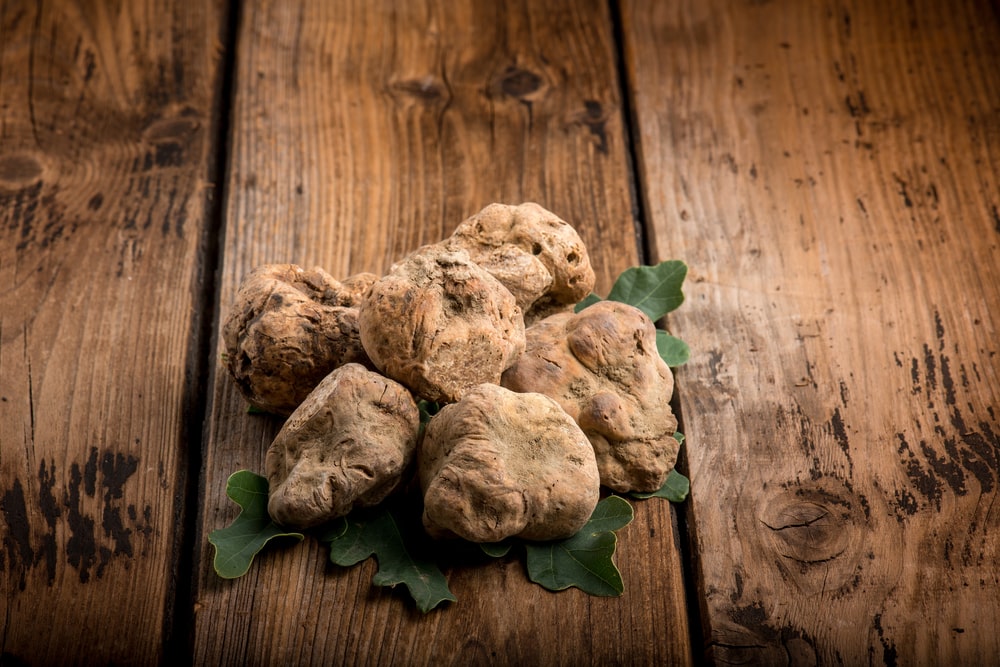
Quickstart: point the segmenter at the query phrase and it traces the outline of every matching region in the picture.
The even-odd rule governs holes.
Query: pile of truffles
[[[287,264],[260,266],[246,278],[223,325],[224,362],[239,391],[255,409],[289,417],[266,453],[270,516],[280,525],[304,529],[347,515],[355,507],[373,506],[416,479],[423,496],[425,530],[432,536],[490,543],[513,537],[535,540],[561,539],[576,534],[593,514],[602,485],[618,492],[658,490],[675,464],[679,445],[673,437],[677,425],[668,403],[673,390],[673,374],[657,353],[655,326],[640,310],[621,303],[599,302],[575,314],[572,307],[592,292],[595,278],[585,246],[572,226],[537,204],[491,204],[459,225],[450,238],[421,248],[396,263],[384,277],[363,273],[339,281],[323,271]],[[441,406],[422,431],[417,401],[435,402]]]

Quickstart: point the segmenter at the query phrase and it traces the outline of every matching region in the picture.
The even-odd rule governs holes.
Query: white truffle
[[[424,525],[429,534],[440,537],[456,536],[475,542],[495,542],[514,536],[536,541],[569,537],[578,532],[591,516],[599,498],[599,475],[593,450],[579,427],[553,400],[539,394],[518,394],[495,385],[483,384],[468,392],[460,402],[446,406],[429,421],[418,457],[418,473],[424,496]]]
[[[524,325],[521,311],[511,293],[491,275],[471,260],[465,251],[450,251],[439,245],[428,245],[418,250],[394,265],[390,273],[374,284],[359,308],[359,333],[364,349],[379,370],[411,389],[416,395],[432,401],[451,402],[459,399],[468,389],[485,382],[499,384],[501,375],[524,349]]]
[[[578,313],[560,313],[538,322],[526,330],[527,350],[504,375],[502,385],[515,391],[542,393],[555,399],[566,412],[575,419],[592,443],[600,470],[602,484],[618,492],[651,492],[660,488],[676,462],[680,446],[673,436],[678,424],[669,404],[673,389],[673,375],[657,351],[655,325],[643,312],[629,305],[602,300]]]
[[[274,521],[284,526],[306,528],[318,525],[349,513],[354,506],[374,506],[400,486],[414,458],[419,430],[418,408],[409,392],[399,384],[357,364],[348,364],[330,373],[291,415],[268,449],[265,464],[270,489],[268,511]]]

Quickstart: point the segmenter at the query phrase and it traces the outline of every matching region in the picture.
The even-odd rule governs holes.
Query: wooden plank
[[[0,648],[3,664],[65,664],[76,661],[110,664],[159,663],[171,628],[190,434],[185,415],[196,406],[197,348],[202,308],[203,248],[211,191],[219,65],[220,3],[99,3],[17,1],[0,3],[0,495]]]
[[[301,0],[293,3],[247,2],[241,21],[233,121],[233,139],[220,310],[224,316],[241,278],[257,263],[288,261],[322,266],[335,275],[385,271],[391,262],[422,244],[445,238],[460,221],[490,202],[537,201],[576,225],[592,252],[601,290],[637,258],[625,140],[610,18],[602,2],[390,2]],[[449,662],[685,664],[689,653],[679,557],[674,541],[674,518],[668,502],[639,506],[636,522],[622,532],[618,561],[629,589],[622,599],[597,599],[572,590],[555,595],[529,583],[517,560],[450,569],[447,573],[458,603],[422,616],[402,592],[372,587],[373,561],[348,569],[332,567],[315,541],[261,556],[244,578],[223,582],[213,573],[207,532],[228,525],[238,510],[224,495],[227,476],[240,468],[263,471],[263,453],[280,424],[266,417],[248,416],[228,377],[216,377],[207,456],[197,598],[195,662],[199,664],[423,664]]]
[[[1000,618],[998,475],[1000,471],[1000,77],[1000,19],[994,2],[797,2],[623,2],[627,68],[635,93],[643,178],[657,256],[682,257],[692,265],[687,304],[671,320],[672,328],[694,344],[694,358],[678,376],[692,479],[691,521],[697,554],[707,656],[718,663],[809,664],[996,664]]]

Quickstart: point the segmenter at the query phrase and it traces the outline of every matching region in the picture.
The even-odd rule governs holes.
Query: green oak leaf
[[[493,543],[480,543],[479,546],[482,552],[491,557],[495,558],[499,558],[508,554],[513,546],[513,540],[504,540],[504,541]]]
[[[579,312],[592,305],[600,301],[602,301],[601,297],[594,293],[592,293],[575,305],[574,312]]]
[[[374,555],[378,563],[378,570],[371,581],[377,586],[405,585],[420,611],[426,613],[443,602],[457,600],[447,586],[447,581],[435,562],[431,552],[430,540],[421,529],[420,517],[400,502],[392,506],[385,504],[375,508],[353,512],[346,518],[346,530],[342,533],[329,535],[323,540],[330,546],[330,560],[337,565],[346,566],[354,565]]]
[[[243,509],[228,527],[211,531],[209,541],[215,548],[214,569],[219,576],[228,579],[240,577],[247,572],[256,554],[274,538],[289,537],[301,541],[305,536],[301,533],[287,531],[273,521],[267,513],[268,487],[267,479],[247,470],[234,472],[227,480],[226,494]]]
[[[654,322],[681,305],[684,299],[682,285],[687,273],[687,266],[682,260],[668,260],[653,266],[639,266],[628,268],[620,274],[606,299],[632,305],[647,314]]]
[[[676,367],[682,365],[688,361],[690,357],[690,347],[682,340],[669,334],[665,331],[658,329],[656,333],[656,342],[658,353],[667,365],[671,367]]]
[[[613,559],[617,538],[614,531],[628,524],[633,518],[632,506],[622,498],[612,495],[600,501],[590,519],[576,535],[564,540],[541,543],[525,543],[528,578],[548,589],[555,591],[576,587],[591,595],[609,597],[620,596],[624,591],[624,583]]]
[[[679,503],[684,501],[688,496],[690,489],[690,482],[688,478],[674,469],[669,473],[665,482],[661,488],[653,492],[633,492],[628,495],[637,499],[646,499],[655,497],[662,498]]]
[[[340,517],[320,528],[315,534],[317,540],[324,543],[328,543],[343,536],[347,531],[349,527],[346,517]]]
[[[417,402],[421,426],[425,426],[436,413],[440,411],[441,405],[438,403],[425,400],[421,400]]]

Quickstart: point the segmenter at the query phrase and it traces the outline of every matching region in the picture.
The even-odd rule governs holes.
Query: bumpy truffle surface
[[[320,268],[306,270],[294,264],[272,264],[255,268],[242,283],[222,330],[225,365],[240,391],[250,404],[263,411],[284,415],[289,415],[329,372],[345,363],[368,362],[359,338],[357,304],[377,278],[374,274],[359,274],[339,282]]]
[[[538,204],[529,202],[518,205],[491,204],[461,223],[450,238],[444,242],[447,247],[465,249],[473,261],[485,268],[514,294],[529,323],[578,302],[590,293],[594,286],[595,278],[586,247],[572,226]]]
[[[424,496],[424,526],[428,533],[439,538],[457,536],[475,542],[497,542],[513,535],[532,540],[560,539],[576,534],[588,520],[598,502],[600,481],[593,449],[575,422],[553,400],[539,394],[517,394],[498,386],[485,384],[470,390],[460,402],[446,406],[429,421],[418,455],[418,472]]]
[[[638,491],[649,492],[659,489],[676,462],[680,444],[673,437],[677,423],[669,405],[673,389],[673,375],[657,352],[655,326],[643,312],[629,305],[603,300],[576,314],[560,312],[528,328],[526,353],[503,375],[503,385],[515,391],[542,393],[553,398],[575,419],[592,443],[604,485],[618,492]]]
[[[491,275],[473,262],[465,251],[450,251],[439,245],[428,245],[418,250],[396,264],[387,275],[373,285],[360,307],[359,332],[364,349],[379,370],[408,387],[420,397],[439,402],[454,402],[469,389],[483,382],[499,383],[502,373],[524,349],[524,326],[522,313],[511,293]]]
[[[419,413],[413,398],[403,386],[357,364],[349,364],[335,370],[324,379],[289,418],[267,451],[265,465],[270,488],[268,511],[273,520],[282,525],[305,529],[348,514],[354,506],[371,506],[380,502],[400,485],[414,457],[419,429]]]

